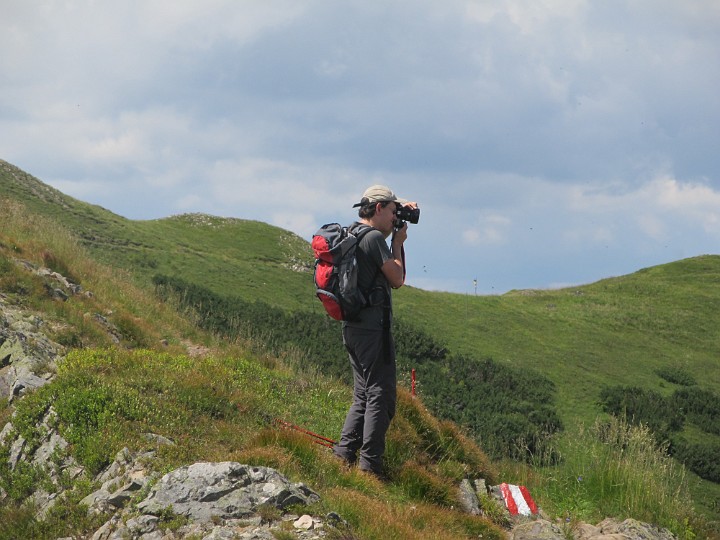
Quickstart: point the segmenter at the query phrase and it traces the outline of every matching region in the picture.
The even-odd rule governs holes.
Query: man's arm
[[[402,251],[404,242],[407,238],[407,222],[402,228],[396,231],[393,236],[391,243],[391,249],[392,257],[386,261],[381,268],[381,270],[392,288],[396,289],[401,287],[404,283],[405,273],[403,256]]]

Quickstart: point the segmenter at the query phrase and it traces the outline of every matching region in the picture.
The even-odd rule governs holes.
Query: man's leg
[[[363,331],[362,334],[352,336],[358,340],[353,342],[355,354],[363,371],[365,402],[364,420],[362,445],[360,449],[359,468],[378,474],[382,474],[383,457],[385,450],[385,440],[387,431],[396,409],[396,370],[394,344],[390,343],[391,349],[386,357],[383,353],[382,331]]]
[[[346,328],[343,332],[343,340],[348,351],[353,374],[354,389],[353,394],[353,401],[345,420],[340,439],[333,449],[334,454],[350,464],[354,464],[357,459],[357,454],[363,443],[363,437],[366,408],[366,384],[363,370],[347,340],[347,333],[354,330]]]

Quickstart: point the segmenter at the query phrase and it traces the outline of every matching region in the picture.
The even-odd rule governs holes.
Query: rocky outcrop
[[[39,316],[25,313],[17,309],[4,305],[4,297],[0,294],[0,366],[0,398],[11,401],[29,391],[47,384],[55,372],[57,360],[63,350],[61,346],[49,340],[43,331],[44,322]]]
[[[93,540],[105,540],[119,538],[145,539],[160,538],[172,539],[195,538],[275,538],[270,531],[282,528],[284,523],[292,522],[292,527],[305,534],[301,537],[308,540],[320,538],[324,523],[317,518],[284,513],[289,505],[312,505],[320,500],[318,495],[302,484],[293,484],[274,469],[246,465],[233,462],[209,463],[197,463],[174,470],[157,479],[148,474],[139,463],[147,460],[151,454],[133,456],[126,449],[118,454],[114,463],[98,477],[104,481],[101,488],[83,500],[90,512],[103,513],[111,517],[93,536]],[[174,515],[184,518],[186,523],[174,531],[168,530],[166,524],[168,517]]]
[[[675,536],[665,529],[660,528],[631,519],[620,522],[611,519],[607,519],[595,526],[584,523],[570,525],[553,523],[547,520],[540,519],[515,526],[509,536],[509,540],[564,540],[571,538],[578,540],[674,540]]]
[[[8,301],[8,297],[0,292],[0,399],[7,399],[11,401],[27,392],[47,384],[53,377],[59,360],[64,353],[64,347],[47,338],[47,323],[40,315],[20,308]],[[64,302],[72,295],[84,294],[92,295],[59,273],[24,260],[15,260],[15,264],[27,271],[42,278],[49,296]]]
[[[305,485],[291,482],[274,469],[247,465],[234,462],[198,463],[176,469],[159,478],[148,467],[155,457],[156,449],[150,449],[134,453],[125,448],[118,453],[112,463],[91,481],[100,487],[81,501],[92,514],[107,516],[105,523],[91,535],[92,540],[157,539],[174,540],[202,538],[207,539],[241,538],[248,540],[274,539],[273,531],[290,529],[296,531],[296,539],[317,540],[324,537],[329,525],[337,526],[343,522],[339,516],[331,514],[321,519],[308,515],[300,516],[286,512],[289,506],[311,506],[320,500],[319,496]],[[37,466],[47,474],[49,480],[31,496],[40,518],[65,494],[59,479],[61,474],[75,478],[86,477],[86,471],[70,457],[59,458],[68,444],[52,427],[54,413],[51,409],[36,430],[45,434],[39,446],[32,451],[8,422],[0,433],[0,443],[11,448],[9,463],[13,470],[21,460]],[[159,435],[146,434],[149,447],[175,443]],[[182,526],[170,528],[168,521],[174,521],[172,516],[180,516]]]
[[[254,467],[233,462],[221,463],[198,463],[178,469],[162,477],[143,501],[136,508],[146,514],[159,515],[169,506],[177,514],[186,516],[194,521],[206,522],[216,519],[232,519],[252,517],[262,505],[270,505],[282,510],[292,505],[309,505],[319,501],[319,496],[302,484],[292,484],[275,470],[264,467]]]

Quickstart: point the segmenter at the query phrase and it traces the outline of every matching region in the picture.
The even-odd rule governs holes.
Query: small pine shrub
[[[655,371],[664,380],[671,383],[683,386],[694,386],[698,384],[695,377],[684,368],[679,366],[665,366]]]

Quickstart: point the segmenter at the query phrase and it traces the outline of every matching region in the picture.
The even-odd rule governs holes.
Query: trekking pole
[[[275,419],[276,423],[282,426],[299,432],[309,436],[314,443],[322,445],[327,447],[332,448],[336,441],[322,436],[318,434],[292,424],[280,419]]]

